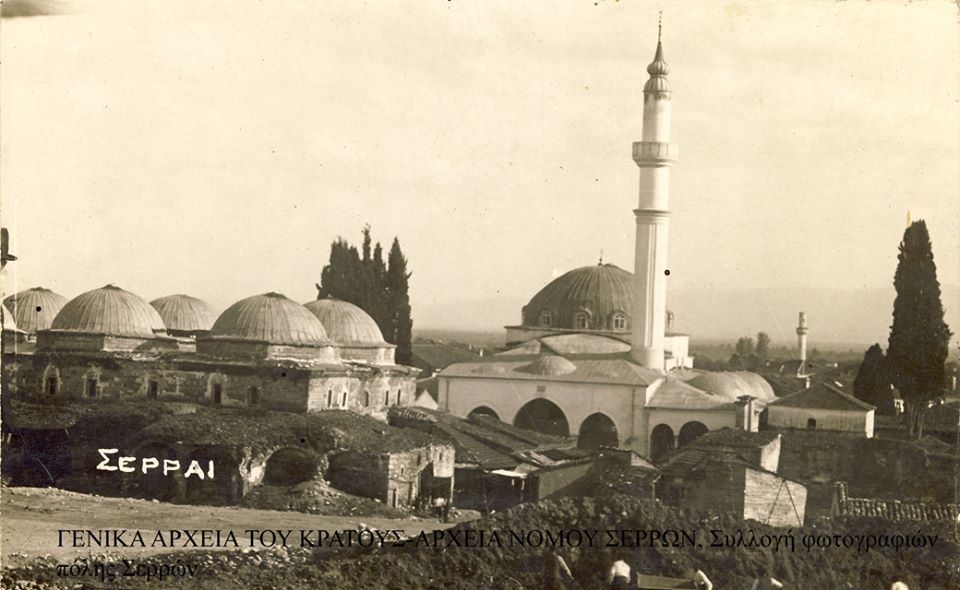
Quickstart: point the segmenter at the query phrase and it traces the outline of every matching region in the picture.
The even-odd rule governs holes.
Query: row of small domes
[[[334,343],[345,346],[387,346],[375,321],[360,308],[347,302],[334,299],[317,300],[301,305],[278,293],[258,295],[238,301],[219,315],[204,301],[185,295],[171,295],[148,303],[138,296],[111,284],[79,295],[70,301],[48,289],[34,288],[9,296],[4,302],[19,329],[31,333],[47,329],[131,337],[151,337],[163,331],[207,332],[214,337],[296,345],[321,345]]]

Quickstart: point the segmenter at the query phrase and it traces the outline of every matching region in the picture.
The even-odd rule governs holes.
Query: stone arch
[[[266,461],[263,482],[269,485],[292,485],[306,481],[312,478],[316,475],[318,465],[316,459],[307,451],[293,447],[287,447],[276,450]]]
[[[514,419],[514,425],[518,427],[536,431],[555,436],[570,436],[569,422],[563,410],[553,402],[545,398],[537,398],[523,405],[517,413]]]
[[[163,475],[163,465],[165,460],[179,460],[176,450],[169,445],[159,442],[150,442],[138,448],[133,455],[139,458],[157,458],[160,467],[149,470],[146,474],[139,472],[140,460],[135,463],[138,471],[127,474],[130,478],[132,488],[135,494],[146,498],[167,501],[175,499],[177,492],[176,480],[171,474]],[[186,469],[187,465],[181,464],[181,470]]]
[[[684,424],[680,429],[678,437],[678,446],[685,446],[698,437],[708,432],[709,428],[701,422],[697,421],[691,421]]]
[[[467,415],[467,419],[469,419],[478,416],[489,416],[498,420],[500,420],[498,413],[490,407],[485,405],[482,405],[477,407],[470,411]]]
[[[649,455],[650,459],[654,461],[660,461],[670,451],[674,449],[675,439],[673,430],[668,424],[659,424],[652,429],[650,438]]]
[[[60,394],[62,385],[59,368],[56,365],[48,364],[45,369],[42,377],[41,390],[45,396],[55,396]]]
[[[612,419],[603,413],[597,412],[584,419],[580,426],[577,447],[585,449],[593,449],[601,447],[619,447],[619,438],[616,425]]]
[[[102,370],[97,366],[91,366],[83,373],[82,380],[82,397],[87,398],[99,398],[102,394]]]
[[[242,498],[242,482],[239,469],[239,464],[233,455],[228,449],[221,447],[204,447],[196,450],[189,456],[182,467],[185,471],[189,466],[191,461],[196,461],[205,475],[203,479],[195,475],[185,478],[186,486],[186,500],[191,503],[197,503],[217,505],[234,503]],[[210,460],[214,463],[214,478],[206,477]]]

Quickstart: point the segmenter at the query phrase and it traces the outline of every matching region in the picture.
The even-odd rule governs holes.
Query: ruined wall
[[[453,477],[454,449],[444,445],[430,445],[406,451],[378,454],[367,453],[360,451],[347,451],[330,456],[329,466],[325,478],[338,488],[352,494],[377,499],[392,507],[409,506],[414,504],[420,495],[421,476],[426,470],[434,478],[444,479]]]
[[[803,526],[807,492],[804,485],[783,479],[774,474],[744,468],[743,510],[742,515],[746,519],[753,519],[774,526]]]

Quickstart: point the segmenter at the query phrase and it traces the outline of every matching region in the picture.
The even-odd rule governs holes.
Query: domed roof
[[[330,345],[329,340],[322,324],[316,316],[303,306],[278,293],[268,293],[250,297],[233,304],[220,315],[211,328],[210,336],[223,338],[267,342],[273,344],[308,345]]]
[[[528,326],[537,326],[568,329],[578,329],[575,319],[576,312],[587,312],[589,329],[617,330],[627,332],[629,327],[614,328],[613,315],[618,312],[628,317],[632,308],[633,292],[633,274],[611,264],[599,264],[574,269],[553,280],[539,291],[523,309],[523,325]],[[541,321],[545,315],[549,315],[549,323]]]
[[[15,321],[14,316],[7,308],[5,304],[0,306],[0,313],[2,313],[2,327],[3,331],[14,332],[20,332]]]
[[[66,298],[46,288],[37,287],[19,292],[4,299],[4,303],[11,312],[21,330],[31,333],[50,328],[54,319],[67,302]]]
[[[758,374],[749,372],[704,372],[688,381],[689,384],[707,392],[723,397],[734,402],[739,396],[748,395],[763,402],[772,401],[777,398],[772,388],[768,382]]]
[[[519,368],[517,370],[538,375],[557,376],[567,374],[576,370],[576,365],[569,360],[561,356],[550,354],[543,354],[530,364]]]
[[[50,329],[119,336],[151,338],[157,333],[165,331],[165,325],[156,310],[140,297],[113,285],[108,285],[101,288],[86,292],[67,302],[54,319]]]
[[[217,318],[216,312],[210,305],[199,299],[187,295],[179,294],[160,298],[150,302],[160,315],[168,330],[189,332],[210,330]]]
[[[381,331],[371,316],[354,304],[334,298],[326,298],[305,303],[305,307],[313,313],[321,322],[329,339],[340,345],[347,346],[363,346],[368,345],[387,346]]]

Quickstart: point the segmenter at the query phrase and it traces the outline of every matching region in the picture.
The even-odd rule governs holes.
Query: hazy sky
[[[673,139],[681,148],[671,186],[670,288],[795,287],[877,288],[890,286],[907,214],[928,220],[941,282],[960,285],[960,45],[957,7],[949,2],[482,2],[106,1],[72,2],[66,15],[3,19],[0,40],[0,188],[3,224],[12,228],[12,251],[21,258],[5,270],[7,293],[42,284],[69,297],[111,282],[150,299],[174,293],[190,293],[221,307],[253,294],[276,290],[302,302],[312,298],[333,238],[358,239],[364,222],[382,242],[398,236],[410,261],[414,317],[417,306],[490,297],[528,297],[558,273],[603,259],[631,270],[638,177],[630,145],[641,136],[642,89],[656,44],[658,8],[665,8],[663,41],[673,89]]]

